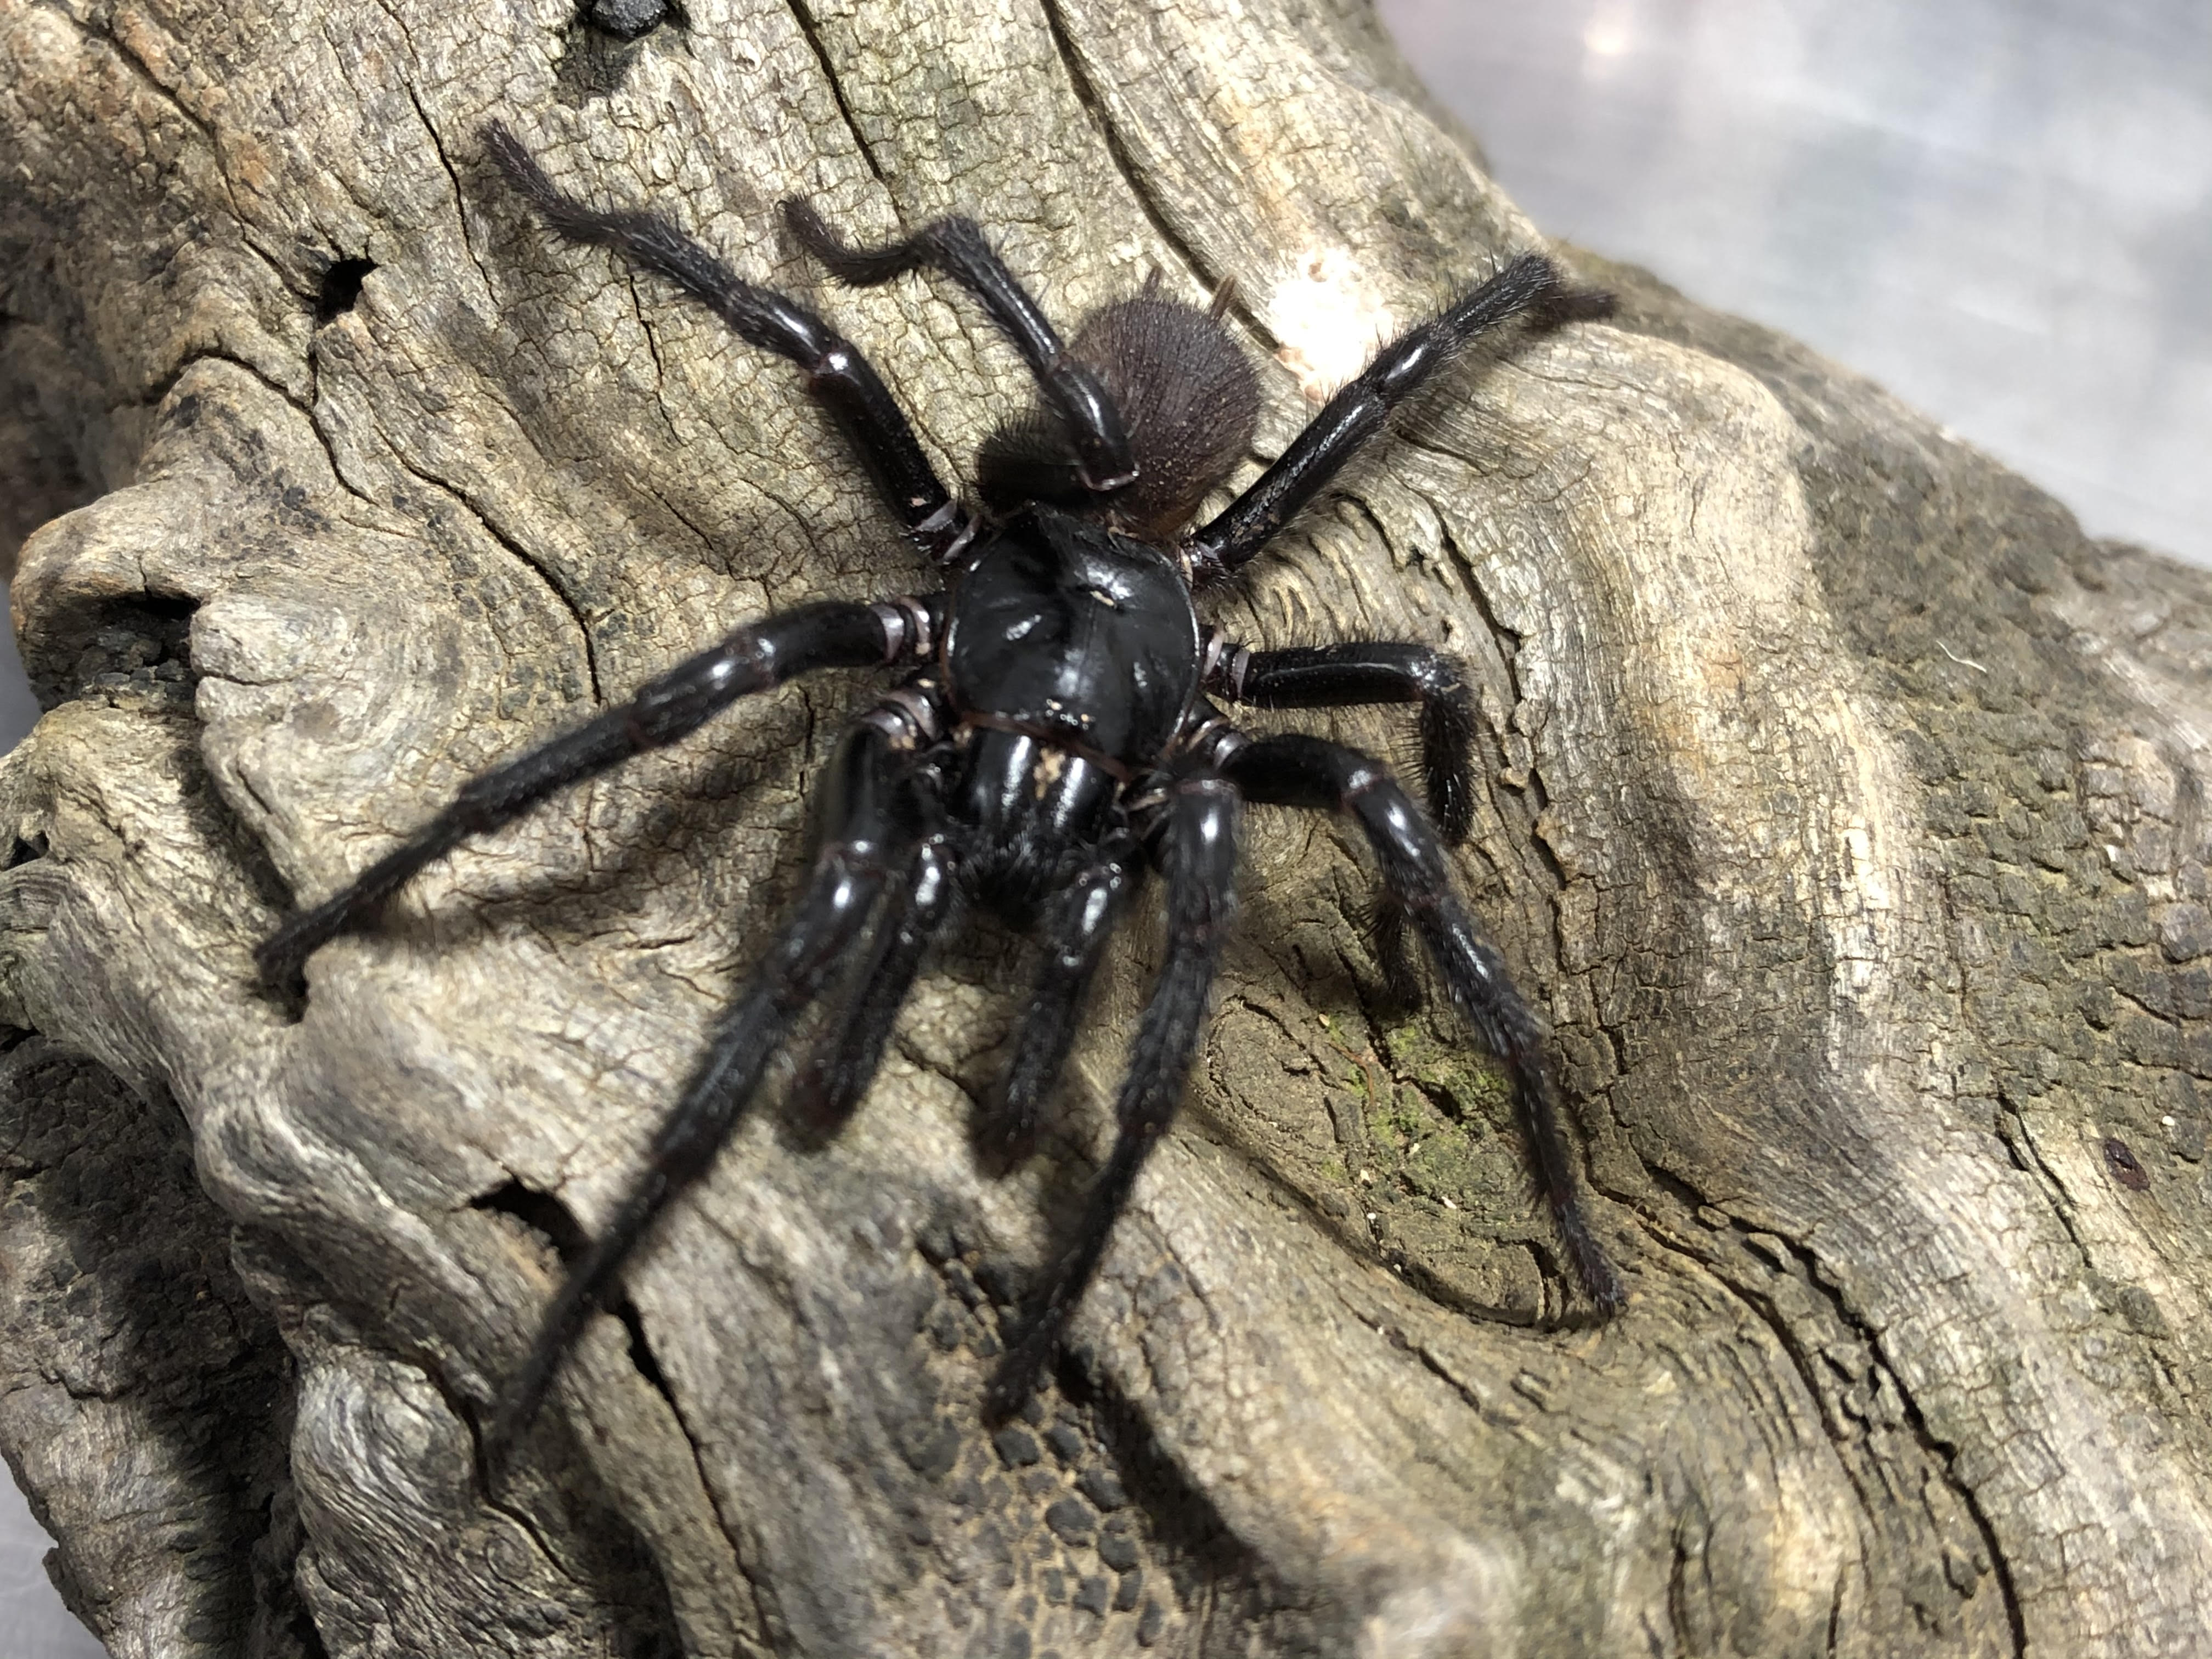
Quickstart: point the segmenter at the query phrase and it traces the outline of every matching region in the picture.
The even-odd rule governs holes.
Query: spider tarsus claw
[[[1607,290],[1565,287],[1562,272],[1561,281],[1550,295],[1532,308],[1532,319],[1538,327],[1551,328],[1573,322],[1602,320],[1613,315],[1617,308],[1616,296]]]
[[[1455,791],[1431,802],[1431,811],[1439,836],[1447,847],[1456,848],[1465,843],[1471,831],[1473,814],[1473,801],[1466,793]]]
[[[1576,1276],[1601,1317],[1610,1317],[1626,1305],[1627,1292],[1618,1272],[1602,1248],[1577,1219],[1562,1219],[1562,1230]]]
[[[1585,1287],[1601,1313],[1608,1317],[1619,1312],[1626,1304],[1627,1298],[1626,1288],[1610,1263],[1601,1258],[1583,1268]]]

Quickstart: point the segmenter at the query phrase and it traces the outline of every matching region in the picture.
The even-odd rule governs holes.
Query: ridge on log
[[[2212,1653],[2212,1358],[2204,1079],[2212,1079],[2212,580],[2142,550],[2089,541],[2050,498],[1841,368],[1589,253],[1556,251],[1622,301],[1616,318],[1463,364],[1212,610],[1255,644],[1413,637],[1462,655],[1479,690],[1483,782],[1459,876],[1551,1030],[1599,1226],[1632,1292],[1617,1319],[1577,1327],[1499,1081],[1443,1015],[1391,1013],[1365,939],[1370,876],[1341,829],[1254,809],[1239,927],[1185,1116],[1153,1161],[1033,1419],[985,1435],[978,1403],[1010,1304],[1091,1164],[1158,942],[1139,927],[1111,964],[1048,1156],[993,1183],[968,1152],[970,1104],[1002,1065],[1016,954],[979,933],[929,969],[855,1124],[826,1151],[799,1150],[761,1113],[629,1274],[623,1306],[594,1322],[515,1468],[487,1485],[474,1437],[580,1232],[596,1226],[800,867],[809,781],[861,682],[829,676],[762,699],[436,866],[373,934],[319,952],[303,1012],[257,993],[248,953],[292,901],[325,895],[483,769],[771,605],[907,591],[924,573],[791,372],[605,253],[556,244],[497,182],[477,135],[505,118],[570,190],[669,212],[739,270],[817,302],[877,360],[949,478],[1021,395],[1012,356],[942,283],[836,292],[775,231],[775,203],[803,193],[861,235],[972,211],[1065,325],[1147,277],[1200,300],[1227,280],[1267,398],[1254,468],[1286,441],[1346,331],[1402,325],[1540,239],[1421,91],[1364,4],[1325,0],[689,0],[592,27],[569,3],[0,0],[0,542],[17,544],[13,621],[48,712],[0,770],[9,867],[0,877],[0,1447],[54,1533],[63,1592],[117,1656],[660,1655],[2065,1656]],[[1299,722],[1401,755],[1411,728],[1389,709]]]

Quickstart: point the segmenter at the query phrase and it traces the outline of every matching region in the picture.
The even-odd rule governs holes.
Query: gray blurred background
[[[1649,266],[1699,301],[1765,322],[1869,374],[2069,502],[2092,533],[2131,538],[2212,565],[2212,6],[2197,0],[1379,0],[1381,13],[1417,70],[1484,144],[1497,177],[1546,231]],[[9,1483],[0,1485],[0,1659],[96,1659],[102,1650],[61,1609],[38,1564],[46,1543]],[[9,638],[0,643],[0,745],[18,741],[34,714]]]
[[[2201,0],[1380,0],[1379,10],[1418,71],[1483,143],[1497,178],[1546,232],[1647,266],[1701,302],[1765,322],[1865,373],[2067,501],[2092,534],[2127,538],[2212,565],[2212,6]]]

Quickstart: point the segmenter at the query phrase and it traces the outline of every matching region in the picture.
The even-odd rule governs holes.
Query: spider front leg
[[[495,1468],[533,1416],[587,1316],[615,1283],[624,1263],[669,1200],[708,1170],[792,1028],[854,945],[888,884],[908,834],[910,755],[879,726],[860,722],[849,728],[827,771],[821,820],[823,830],[810,884],[794,915],[720,1024],[673,1109],[652,1141],[643,1170],[551,1301],[526,1358],[505,1388],[484,1442],[487,1465]],[[895,931],[902,919],[893,915],[881,925]]]
[[[974,221],[958,216],[933,221],[907,239],[868,248],[846,244],[807,202],[793,198],[782,204],[786,222],[795,238],[840,281],[852,286],[877,286],[911,270],[932,267],[945,272],[974,295],[1020,353],[1076,450],[1083,487],[1103,494],[1132,482],[1137,472],[1125,419],[1090,367],[1070,357],[1041,307],[1006,265]]]
[[[935,834],[921,842],[896,897],[896,915],[880,926],[858,980],[859,989],[836,1030],[825,1036],[792,1088],[793,1111],[807,1144],[824,1144],[839,1133],[872,1080],[893,1027],[928,946],[950,917],[956,896],[955,868],[946,837]]]
[[[256,950],[262,982],[275,988],[291,986],[313,951],[341,934],[368,929],[395,892],[421,869],[471,837],[501,827],[563,787],[600,773],[641,751],[672,744],[740,698],[773,687],[796,675],[821,669],[882,665],[927,655],[941,630],[942,596],[875,605],[830,601],[805,606],[740,629],[715,646],[647,683],[631,701],[469,781],[452,804],[336,895],[290,919]]]
[[[1072,1243],[1054,1267],[986,1390],[985,1419],[1000,1422],[1021,1407],[1097,1270],[1115,1222],[1125,1207],[1144,1162],[1175,1117],[1204,1021],[1222,945],[1235,908],[1234,873],[1242,808],[1237,791],[1218,774],[1197,770],[1170,778],[1157,799],[1158,827],[1147,849],[1166,878],[1168,952],[1141,1023],[1115,1108],[1116,1137],[1106,1164],[1088,1198]]]
[[[1226,509],[1185,541],[1195,586],[1212,586],[1240,568],[1383,427],[1392,410],[1482,334],[1523,314],[1542,325],[1609,314],[1613,299],[1606,294],[1568,289],[1560,270],[1543,255],[1524,254],[1435,318],[1388,343],[1364,372],[1340,389],[1273,465]]]
[[[1249,800],[1352,813],[1368,838],[1393,901],[1421,939],[1455,1007],[1508,1069],[1537,1170],[1576,1276],[1599,1310],[1610,1314],[1626,1300],[1618,1274],[1589,1228],[1575,1178],[1545,1056],[1542,1028],[1510,981],[1502,958],[1480,936],[1452,887],[1443,855],[1433,833],[1382,763],[1352,750],[1305,735],[1288,735],[1257,741],[1227,759],[1223,770]]]
[[[1120,918],[1143,878],[1140,850],[1133,842],[1109,843],[1100,858],[1056,897],[1043,922],[1044,956],[1017,1029],[1013,1053],[999,1103],[978,1127],[978,1150],[988,1164],[1002,1171],[1020,1163],[1034,1147],[1041,1107],[1062,1068],[1074,1037],[1083,1001]]]
[[[486,149],[511,185],[533,205],[550,228],[571,241],[610,246],[682,289],[712,310],[747,343],[786,358],[805,372],[807,390],[824,404],[875,477],[884,496],[917,544],[941,562],[949,562],[969,544],[974,530],[923,453],[908,420],[863,353],[816,314],[783,295],[743,281],[712,254],[659,216],[641,210],[597,210],[561,191],[505,125],[494,122],[484,130]]]

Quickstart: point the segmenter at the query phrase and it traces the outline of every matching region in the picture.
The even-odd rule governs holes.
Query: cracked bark
[[[970,209],[1066,320],[1158,270],[1193,295],[1233,275],[1255,358],[1310,345],[1291,301],[1318,270],[1405,320],[1536,236],[1426,101],[1364,8],[1318,0],[692,5],[632,45],[574,27],[565,9],[0,3],[14,191],[0,214],[0,531],[23,535],[15,621],[50,712],[0,775],[13,853],[0,882],[3,1445],[54,1529],[70,1600],[118,1653],[1969,1654],[2204,1652],[2210,1601],[2203,1078],[2212,1077],[2203,795],[2212,596],[2203,574],[2083,537],[2051,501],[1836,366],[1589,254],[1567,257],[1624,295],[1619,320],[1462,368],[1214,613],[1254,642],[1416,636],[1463,653],[1480,692],[1490,766],[1464,880],[1541,1007],[1632,1304],[1607,1328],[1563,1330],[1559,1272],[1496,1080],[1443,1021],[1385,1016],[1359,928],[1369,880],[1335,825],[1254,813],[1243,922],[1184,1124],[1155,1160],[1038,1419],[983,1436],[975,1404],[1006,1305],[1087,1169],[1155,945],[1137,929],[1100,1000],[1051,1156],[995,1187],[972,1170],[963,1125],[1001,1060],[1014,956],[983,939],[931,970],[854,1128],[819,1153],[747,1129],[597,1322],[516,1477],[486,1492],[471,1427],[554,1282],[556,1238],[596,1223],[798,869],[807,779],[854,686],[769,697],[434,871],[377,934],[323,951],[299,1023],[251,991],[246,952],[294,894],[326,893],[480,769],[765,608],[926,581],[790,374],[602,255],[551,246],[494,184],[474,135],[500,115],[591,196],[660,204],[756,278],[817,293],[769,216],[793,191],[866,232]],[[897,386],[949,476],[1010,404],[1011,357],[950,296],[915,283],[822,299]],[[1271,366],[1268,453],[1309,407]],[[1347,741],[1404,747],[1388,713],[1334,720]]]

